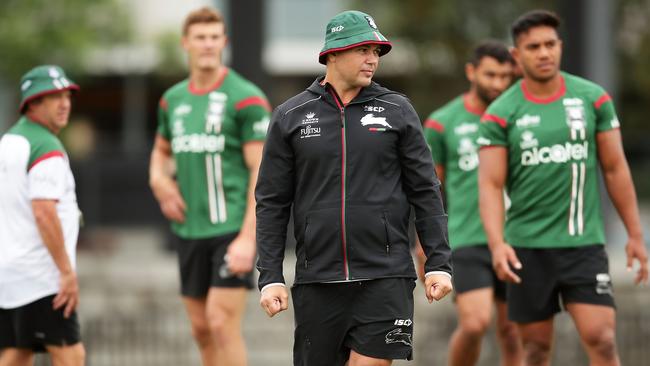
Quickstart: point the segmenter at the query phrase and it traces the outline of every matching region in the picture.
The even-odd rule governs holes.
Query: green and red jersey
[[[479,143],[484,146],[505,146],[508,152],[508,173],[506,186],[511,202],[505,226],[505,238],[512,246],[534,248],[576,247],[592,244],[604,243],[605,239],[598,184],[598,160],[596,138],[598,133],[620,127],[612,100],[601,87],[587,80],[562,72],[561,77],[561,87],[555,95],[545,99],[536,98],[528,92],[525,81],[519,81],[492,103],[482,118]]]
[[[486,239],[480,218],[478,207],[478,148],[477,141],[482,111],[474,109],[467,103],[465,94],[454,99],[439,109],[430,114],[424,124],[424,131],[427,142],[431,149],[433,159],[436,164],[445,167],[445,188],[447,208],[449,219],[448,223],[449,239],[452,250],[462,247],[481,244],[485,245]]]
[[[158,123],[158,133],[170,142],[176,167],[176,178],[187,206],[184,223],[172,222],[172,230],[182,238],[202,238],[234,232],[240,229],[246,209],[249,177],[249,172],[244,159],[242,148],[246,142],[264,140],[270,119],[270,106],[263,92],[256,86],[231,69],[223,67],[218,82],[208,90],[197,90],[188,79],[176,84],[165,93],[160,101]]]

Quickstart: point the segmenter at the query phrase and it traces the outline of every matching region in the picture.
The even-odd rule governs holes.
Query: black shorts
[[[0,309],[0,348],[20,348],[29,349],[35,352],[46,352],[46,346],[67,346],[76,344],[80,342],[80,327],[76,311],[68,318],[64,318],[63,309],[54,310],[51,305],[55,295],[50,295],[20,307],[9,309]]]
[[[176,247],[178,254],[182,295],[195,298],[201,298],[206,297],[210,287],[222,287],[231,288],[244,287],[248,289],[253,289],[253,271],[241,276],[234,276],[228,270],[224,259],[228,246],[239,233],[233,233],[211,238],[201,239],[184,239],[176,236]]]
[[[342,283],[329,283],[296,285],[292,289],[292,297],[295,314],[294,356],[294,366],[343,366],[349,358],[351,349],[362,355],[383,359],[412,359],[413,310],[414,306],[413,295],[415,280],[406,278],[388,278],[372,280]]]
[[[504,301],[506,300],[506,283],[498,279],[493,269],[491,255],[487,245],[477,245],[475,246],[462,247],[452,251],[452,257],[453,275],[452,280],[455,292],[459,294],[476,289],[493,287],[495,298]]]
[[[603,245],[599,244],[572,248],[540,249],[514,248],[523,268],[516,272],[522,280],[521,284],[508,284],[508,313],[511,320],[522,323],[540,321],[548,319],[561,310],[560,304],[581,303],[615,307],[613,296],[613,290],[608,267],[608,259]]]

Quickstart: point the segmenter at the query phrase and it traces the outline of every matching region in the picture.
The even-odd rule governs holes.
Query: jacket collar
[[[398,94],[390,90],[373,81],[372,81],[370,85],[361,89],[360,93],[348,104],[353,104],[366,102],[386,94]],[[332,103],[336,103],[333,99],[332,95],[328,90],[333,87],[329,83],[323,84],[322,83],[324,76],[319,76],[307,89],[308,91],[323,97],[323,99],[331,102]]]

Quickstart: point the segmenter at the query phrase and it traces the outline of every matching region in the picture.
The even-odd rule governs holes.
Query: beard
[[[481,85],[477,83],[476,86],[476,91],[477,95],[479,98],[486,106],[491,104],[500,94],[501,93],[490,93],[490,91],[486,88],[482,87]]]

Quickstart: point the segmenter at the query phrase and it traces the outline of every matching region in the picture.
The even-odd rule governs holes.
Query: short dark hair
[[[532,28],[542,26],[546,26],[554,28],[557,31],[561,23],[559,16],[553,12],[546,10],[533,10],[522,15],[514,21],[511,27],[511,33],[513,42],[516,46],[518,37],[523,33],[527,32]]]
[[[470,57],[469,62],[476,67],[484,57],[491,57],[495,59],[500,63],[504,63],[508,62],[514,65],[514,61],[507,47],[504,43],[494,40],[487,40],[478,44],[474,49]]]

